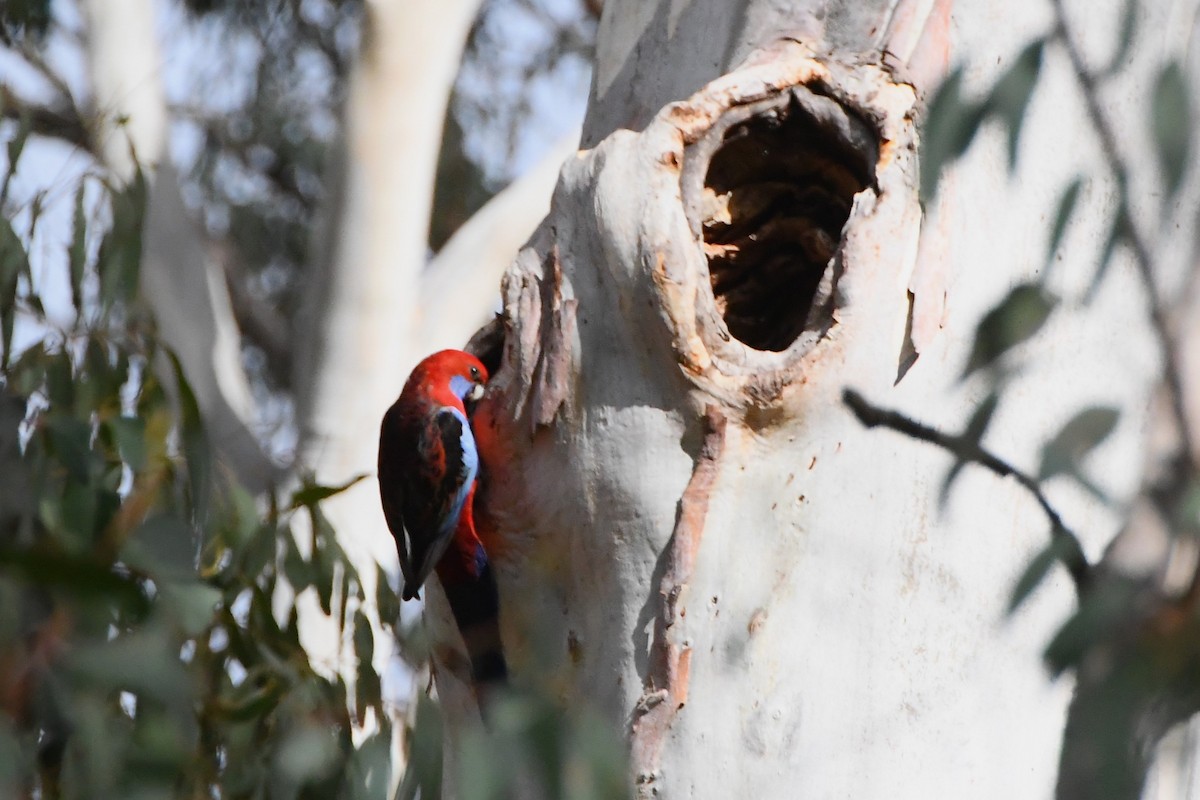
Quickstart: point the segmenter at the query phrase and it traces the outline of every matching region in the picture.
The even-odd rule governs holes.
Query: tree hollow
[[[694,233],[702,238],[715,305],[732,336],[753,349],[778,352],[788,349],[805,331],[824,332],[832,322],[835,261],[856,194],[872,185],[879,148],[877,133],[860,116],[826,94],[821,86],[797,86],[766,99],[731,108],[698,140],[687,148],[682,178],[684,201]]]

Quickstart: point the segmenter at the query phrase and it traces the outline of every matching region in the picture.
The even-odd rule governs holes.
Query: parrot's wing
[[[403,510],[405,501],[405,475],[413,470],[413,446],[404,433],[404,421],[399,406],[393,405],[385,415],[381,425],[377,470],[381,502],[387,524],[395,542],[405,586],[412,584],[414,575],[405,533]]]
[[[457,408],[444,407],[437,412],[423,431],[418,449],[417,468],[406,476],[409,480],[404,493],[403,518],[411,543],[412,579],[406,581],[405,596],[414,596],[450,545],[465,504],[478,473],[478,456],[473,436],[465,416]]]

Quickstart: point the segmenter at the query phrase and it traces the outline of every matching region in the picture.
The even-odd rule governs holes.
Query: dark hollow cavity
[[[872,185],[878,153],[878,138],[872,127],[854,112],[812,88],[798,87],[777,96],[731,109],[699,140],[688,148],[682,178],[684,203],[694,231],[703,238],[717,311],[721,314],[731,335],[750,347],[767,351],[784,351],[806,331],[824,332],[832,322],[834,277],[831,270],[856,193]]]

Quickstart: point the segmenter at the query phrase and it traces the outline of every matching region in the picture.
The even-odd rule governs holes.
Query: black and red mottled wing
[[[403,599],[413,599],[449,545],[478,471],[478,457],[469,426],[461,411],[446,407],[432,409],[412,408],[402,397],[385,415],[381,428],[378,468],[381,498],[386,520],[395,540],[404,578]]]

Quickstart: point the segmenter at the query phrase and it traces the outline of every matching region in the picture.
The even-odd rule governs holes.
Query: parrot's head
[[[435,398],[444,404],[451,404],[451,397],[466,409],[482,398],[488,377],[487,369],[478,358],[461,350],[443,350],[429,356],[420,363],[414,371],[414,377],[420,376],[420,380]]]

